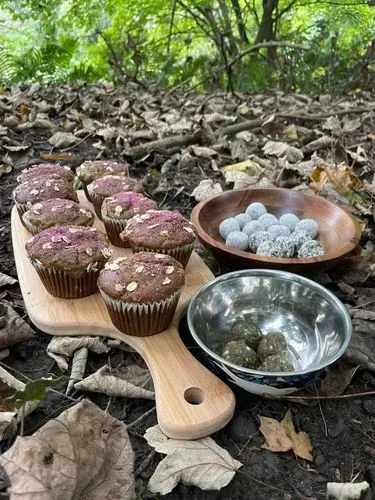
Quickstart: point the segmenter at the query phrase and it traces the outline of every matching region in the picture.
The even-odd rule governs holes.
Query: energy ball
[[[279,219],[279,223],[288,227],[290,227],[289,228],[291,232],[295,231],[296,224],[301,220],[296,216],[297,215],[290,213],[289,213],[282,215]]]
[[[223,357],[223,359],[237,365],[247,368],[254,368],[256,364],[257,359],[257,355],[255,351],[250,347],[246,344],[244,340],[235,340],[231,341],[224,345],[221,356]]]
[[[277,250],[277,248],[275,244],[275,241],[265,240],[259,244],[256,253],[258,255],[272,257],[278,257]]]
[[[240,226],[238,221],[234,218],[228,218],[224,220],[223,220],[219,226],[219,233],[225,241],[230,232],[239,231],[240,231]]]
[[[267,214],[269,213],[262,215],[258,220],[261,225],[262,225],[264,230],[268,230],[271,226],[275,225],[279,225],[279,221],[277,219],[273,214]]]
[[[253,323],[244,321],[245,320],[240,320],[234,324],[231,330],[230,335],[233,340],[244,340],[247,345],[253,349],[256,350],[259,343],[262,338],[262,334],[260,329]]]
[[[290,372],[295,370],[292,364],[289,360],[286,354],[275,354],[277,355],[272,355],[265,358],[264,360],[258,368],[258,370],[262,371],[277,372]]]
[[[260,244],[265,241],[269,241],[273,242],[274,241],[274,237],[272,235],[265,231],[260,231],[262,232],[257,232],[250,235],[249,238],[249,247],[252,252],[256,252]]]
[[[258,346],[257,352],[258,356],[262,362],[269,356],[277,354],[284,354],[287,349],[287,344],[284,337],[281,333],[277,332],[270,332],[262,338]]]
[[[242,213],[237,215],[233,218],[239,223],[240,229],[241,231],[245,225],[249,222],[251,222],[252,218],[247,214],[246,213]]]
[[[240,250],[244,250],[244,251],[248,249],[248,239],[247,235],[240,231],[235,231],[228,234],[225,244],[230,247],[235,248]]]
[[[276,237],[275,247],[276,245],[277,252],[279,257],[289,258],[293,257],[293,256],[295,252],[295,245],[293,241],[290,237],[285,236],[281,236],[277,238]]]
[[[258,221],[254,220],[254,221],[249,222],[242,228],[243,233],[249,236],[254,233],[256,233],[264,230],[263,226]]]
[[[276,238],[280,237],[281,236],[289,236],[291,232],[290,231],[289,227],[285,225],[273,225],[268,228],[268,233],[269,233]]]
[[[267,214],[267,210],[263,204],[258,202],[254,202],[247,207],[246,212],[251,218],[255,220],[259,219],[262,215]]]
[[[319,228],[318,224],[315,220],[311,219],[303,219],[296,224],[295,231],[297,232],[301,231],[305,231],[309,234],[311,238],[315,238],[318,233]]]
[[[310,240],[302,245],[299,249],[298,252],[298,257],[301,258],[317,257],[323,255],[325,251],[324,246],[319,242],[315,240]]]
[[[309,234],[305,231],[301,231],[303,230],[293,233],[292,232],[291,238],[297,250],[304,244],[307,242],[312,240],[312,239]]]

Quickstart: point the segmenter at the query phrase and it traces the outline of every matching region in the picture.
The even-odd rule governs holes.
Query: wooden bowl
[[[200,239],[212,250],[214,255],[222,264],[232,269],[261,268],[268,268],[284,270],[293,272],[308,273],[326,270],[342,259],[353,250],[359,241],[361,232],[358,224],[351,215],[341,208],[325,199],[320,197],[286,189],[270,188],[251,188],[240,190],[226,191],[202,201],[192,210],[191,219],[197,230]],[[279,258],[262,256],[228,247],[219,233],[219,224],[225,219],[244,212],[249,204],[255,202],[260,202],[264,204],[269,212],[278,217],[286,213],[294,213],[300,218],[313,218],[319,223],[319,233],[317,239],[324,245],[326,252],[323,256],[302,259],[298,258]]]

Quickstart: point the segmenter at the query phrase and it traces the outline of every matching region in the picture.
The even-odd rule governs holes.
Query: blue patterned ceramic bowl
[[[260,395],[285,395],[299,390],[321,375],[323,370],[342,356],[350,341],[352,330],[350,317],[345,307],[337,297],[318,283],[304,277],[283,271],[259,269],[229,272],[211,281],[201,288],[193,297],[188,308],[187,318],[190,331],[194,339],[207,355],[212,364],[221,369],[230,381],[249,392]],[[284,336],[288,344],[288,357],[296,370],[292,372],[266,372],[245,368],[226,361],[219,354],[223,345],[230,340],[230,330],[234,323],[240,319],[254,322],[265,335],[272,331],[280,331]]]

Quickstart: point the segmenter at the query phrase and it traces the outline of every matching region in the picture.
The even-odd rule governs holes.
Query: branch
[[[263,42],[255,44],[249,47],[245,50],[237,55],[229,64],[229,68],[236,64],[239,60],[249,53],[256,51],[262,48],[275,47],[285,47],[292,48],[298,50],[308,51],[310,48],[304,45],[296,44],[288,42],[280,41],[272,41],[268,42]]]
[[[172,32],[173,28],[174,18],[177,2],[177,0],[173,0],[173,2],[171,16],[169,29],[167,47],[167,56],[170,52],[170,48]]]
[[[195,20],[196,23],[206,35],[210,38],[212,38],[210,32],[206,29],[204,25],[207,24],[205,19],[203,17],[203,19],[195,13],[181,0],[176,0],[176,1],[185,11],[189,13],[191,17]]]

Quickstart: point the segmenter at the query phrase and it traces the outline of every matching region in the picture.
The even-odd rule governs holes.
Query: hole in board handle
[[[186,389],[184,393],[184,398],[188,403],[193,405],[197,405],[201,404],[204,400],[204,392],[199,388],[195,387],[191,387],[187,389]]]

